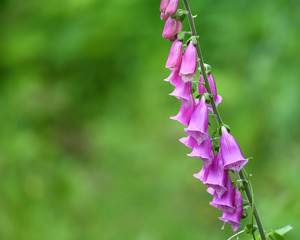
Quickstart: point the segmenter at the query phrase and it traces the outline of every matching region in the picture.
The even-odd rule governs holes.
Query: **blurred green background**
[[[210,197],[205,188],[193,175],[201,169],[202,161],[185,156],[191,151],[178,141],[184,134],[183,126],[168,118],[178,113],[180,102],[168,95],[174,88],[162,80],[169,75],[169,70],[164,68],[171,43],[161,37],[164,24],[160,19],[159,0],[117,0],[113,1],[93,0],[0,0],[0,73],[0,239],[7,240],[99,240],[183,240],[227,239],[233,234],[228,225],[221,231],[222,223],[218,219],[221,213],[209,205]],[[300,94],[300,42],[300,0],[246,1],[189,0],[192,10],[198,14],[196,21],[205,61],[212,66],[219,92],[223,96],[220,111],[224,121],[229,124],[246,157],[255,156],[247,165],[248,172],[252,173],[257,205],[265,227],[275,229],[290,224],[296,228],[287,235],[288,239],[300,239],[300,194],[299,181],[300,127]]]

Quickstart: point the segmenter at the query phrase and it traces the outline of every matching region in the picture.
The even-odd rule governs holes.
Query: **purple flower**
[[[248,160],[244,158],[238,144],[232,135],[229,134],[224,126],[222,126],[222,135],[220,141],[220,149],[224,163],[224,169],[230,169],[239,172],[248,161]]]
[[[176,39],[172,45],[172,47],[171,47],[168,59],[166,63],[166,68],[168,68],[171,70],[175,70],[180,68],[182,57],[182,43],[180,40]]]
[[[209,204],[225,212],[233,213],[235,209],[234,204],[234,193],[231,180],[228,173],[226,175],[226,183],[225,187],[227,188],[227,191],[223,194],[221,198],[220,198],[216,192],[216,190],[214,193],[214,197],[212,202]]]
[[[208,174],[208,168],[210,167],[206,167],[204,164],[200,172],[193,175],[194,177],[202,181],[203,182],[205,182],[207,178]]]
[[[176,116],[172,117],[169,118],[175,120],[176,120],[181,123],[187,126],[188,126],[190,119],[192,113],[194,109],[194,100],[192,95],[190,95],[190,100],[188,101],[182,101],[181,107],[179,112]]]
[[[214,78],[212,74],[207,74],[208,79],[210,88],[211,88],[211,91],[214,96],[214,99],[217,105],[217,102],[220,103],[219,101],[222,100],[221,96],[219,96],[217,95],[217,91],[216,84]],[[201,84],[199,84],[199,94],[207,93],[205,86]],[[203,76],[204,75],[200,75],[199,82],[201,83],[205,83]],[[221,98],[220,100],[217,98]]]
[[[161,0],[160,9],[161,12],[165,12],[168,6],[170,0]]]
[[[214,195],[215,190],[213,188],[209,187],[207,190],[207,191],[210,195]]]
[[[169,16],[173,16],[176,12],[178,7],[178,0],[170,0],[168,5],[165,11],[165,14]]]
[[[166,21],[167,20],[169,16],[162,12],[160,16],[161,20]]]
[[[175,40],[175,36],[177,33],[178,28],[177,24],[178,26],[176,19],[174,19],[170,17],[166,20],[162,35],[163,37],[164,38],[170,40],[168,41],[173,41]]]
[[[179,76],[178,76],[175,90],[171,93],[169,95],[173,96],[183,101],[191,101],[190,94],[191,96],[191,89],[192,85],[191,82],[186,82],[188,83],[183,82],[182,78]]]
[[[164,81],[168,81],[174,86],[176,86],[179,76],[180,78],[179,73],[179,69],[175,70],[173,70],[169,76],[165,79],[164,80]]]
[[[222,98],[222,97],[218,95],[217,94],[217,90],[215,81],[212,74],[208,74],[207,76],[208,76],[209,85],[211,89],[214,99],[217,107],[220,102],[221,104]],[[205,86],[203,84],[199,84],[199,94],[207,93]],[[201,83],[205,83],[203,76],[204,75],[200,75],[199,82]],[[208,110],[213,113],[213,111],[211,107],[210,106]]]
[[[207,105],[205,101],[205,97],[203,96],[202,95],[201,101],[197,104],[195,109],[191,117],[191,119],[188,128],[185,129],[185,131],[188,135],[194,137],[197,141],[199,145],[203,140],[204,140],[207,135],[208,123],[208,110]],[[187,82],[190,83],[192,82]],[[210,143],[210,138],[209,141]]]
[[[186,82],[192,81],[195,75],[196,70],[197,66],[197,51],[192,41],[190,41],[190,42],[186,49],[182,59],[182,62],[180,70],[180,75],[181,75],[183,80]]]
[[[179,141],[186,145],[188,147],[193,149],[197,144],[197,142],[193,137],[189,136],[188,137],[184,137],[179,139]]]
[[[200,158],[203,160],[205,166],[207,167],[211,164],[212,160],[214,157],[211,145],[211,141],[208,132],[204,135],[204,137],[201,143],[194,146],[193,151],[189,154],[186,155],[188,156]]]
[[[221,198],[223,194],[227,191],[227,189],[225,185],[226,184],[225,180],[226,180],[227,173],[223,168],[223,160],[222,160],[220,152],[213,158],[212,163],[208,171],[208,176],[204,184],[214,189],[219,198]]]
[[[232,228],[232,229],[235,233],[241,225],[240,221],[243,213],[243,207],[240,206],[243,204],[243,200],[241,195],[237,188],[238,187],[235,187],[234,192],[235,198],[234,203],[235,201],[235,210],[233,213],[223,212],[223,215],[219,219],[230,224]]]

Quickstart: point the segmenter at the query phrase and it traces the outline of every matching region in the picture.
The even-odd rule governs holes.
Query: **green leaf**
[[[288,225],[280,229],[275,230],[274,232],[276,232],[278,234],[283,235],[292,230],[294,228],[290,225]]]
[[[269,233],[271,234],[268,236],[270,240],[285,240],[285,238],[281,235],[275,232],[271,232],[273,233]]]

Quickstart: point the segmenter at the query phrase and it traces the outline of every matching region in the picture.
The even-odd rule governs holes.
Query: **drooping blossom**
[[[222,135],[220,141],[220,149],[224,163],[224,169],[230,170],[229,169],[239,172],[248,161],[248,160],[243,157],[242,153],[238,144],[233,136],[229,134],[224,126],[222,126]]]
[[[235,197],[234,199],[235,211],[232,213],[227,212],[223,212],[223,215],[219,219],[230,224],[232,228],[233,231],[236,232],[242,224],[240,222],[241,218],[243,214],[243,208],[241,205],[243,204],[243,200],[241,195],[237,187],[235,187],[234,192]]]
[[[207,105],[205,101],[205,97],[203,96],[202,95],[201,101],[199,101],[191,117],[191,119],[188,128],[185,129],[185,131],[188,135],[194,137],[197,141],[199,145],[203,140],[204,140],[207,135],[208,123],[208,112]],[[192,82],[187,82],[190,83]]]
[[[166,20],[162,35],[163,37],[164,38],[170,40],[168,41],[173,41],[175,40],[175,36],[178,32],[178,25],[177,20],[172,18],[173,17],[170,17]]]
[[[197,142],[192,136],[189,136],[181,138],[180,137],[179,141],[188,147],[193,149],[197,144]]]
[[[161,20],[166,21],[167,20],[169,16],[162,12],[160,16]]]
[[[168,5],[165,11],[165,14],[169,16],[173,16],[176,12],[178,7],[178,1],[180,0],[170,0]]]
[[[185,83],[182,79],[181,76],[178,76],[176,86],[173,92],[168,95],[170,95],[175,97],[183,101],[191,101],[191,98],[190,98],[192,86],[191,82],[189,82]]]
[[[207,189],[207,191],[210,195],[214,195],[214,189],[210,187]]]
[[[209,166],[207,168],[204,164],[203,166],[199,173],[194,174],[193,176],[198,179],[202,181],[203,182],[205,182],[207,178],[208,174],[208,170]]]
[[[235,209],[234,202],[234,193],[231,180],[228,173],[226,175],[226,184],[225,186],[227,190],[222,196],[223,197],[219,197],[215,190],[214,195],[214,197],[211,203],[209,204],[225,212],[233,213]]]
[[[208,133],[209,132],[207,132],[202,140],[200,144],[196,144],[193,149],[191,153],[186,155],[188,156],[200,158],[203,160],[205,166],[208,167],[212,162],[213,157],[214,159],[214,155],[212,150],[210,137]]]
[[[218,95],[217,96],[217,91],[216,84],[214,78],[212,74],[207,74],[209,84],[211,91],[213,95],[214,100],[216,104],[216,107],[222,101],[222,97]],[[203,84],[199,84],[199,94],[207,93],[207,91],[204,85]],[[200,75],[199,80],[200,83],[205,83],[203,76],[204,75]]]
[[[182,101],[181,107],[179,113],[175,116],[174,117],[170,117],[170,119],[176,120],[181,123],[187,126],[188,126],[192,112],[193,112],[195,106],[193,97],[190,93],[190,100],[188,101]]]
[[[226,179],[227,173],[223,168],[223,160],[222,160],[220,152],[214,157],[214,158],[210,167],[208,171],[207,179],[206,180],[204,183],[206,185],[213,188],[218,196],[220,199],[224,193],[225,193],[227,189],[225,185],[226,185]]]
[[[181,75],[183,80],[186,82],[192,81],[195,75],[196,70],[197,66],[197,51],[192,41],[190,41],[190,42],[186,49],[182,59],[182,62],[180,70],[180,75]]]
[[[165,12],[167,8],[170,1],[171,0],[161,0],[160,9],[161,12]]]
[[[177,70],[172,70],[171,74],[165,79],[164,80],[164,81],[168,81],[169,82],[174,86],[178,85],[177,84],[178,78],[180,77],[179,74],[179,69],[175,69]]]
[[[166,64],[166,68],[168,68],[171,70],[175,70],[180,68],[182,57],[182,41],[176,39],[172,45],[170,51]]]

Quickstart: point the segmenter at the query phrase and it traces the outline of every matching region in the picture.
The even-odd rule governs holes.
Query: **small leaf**
[[[294,228],[290,225],[288,225],[280,229],[275,230],[274,232],[279,233],[277,234],[283,235],[292,230]]]
[[[285,240],[285,238],[281,235],[275,232],[273,232],[269,234],[269,239],[272,240]]]

